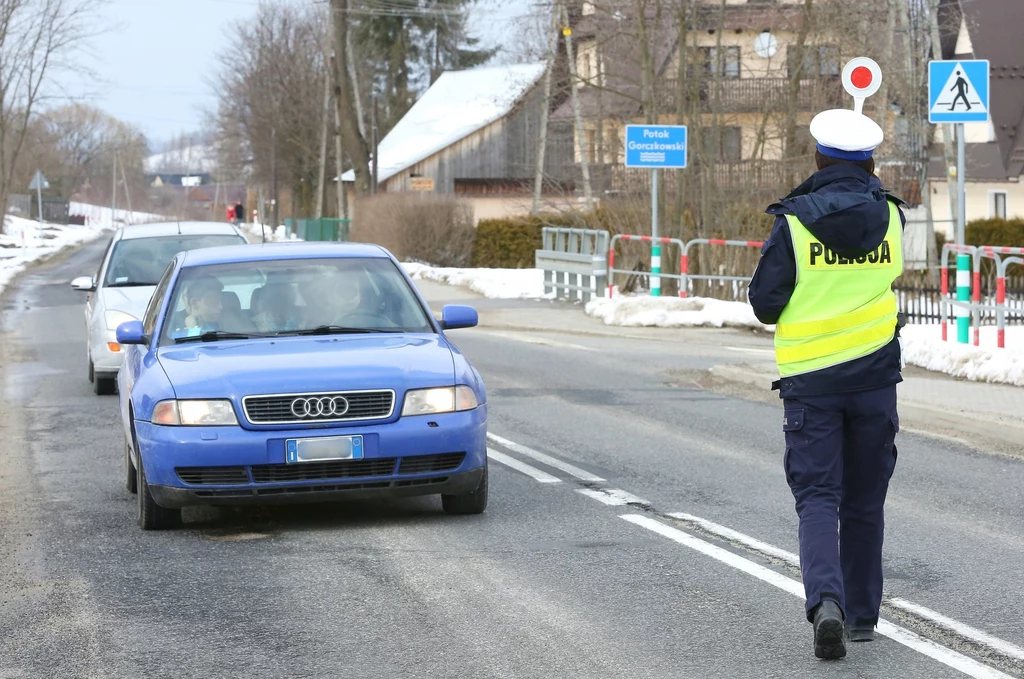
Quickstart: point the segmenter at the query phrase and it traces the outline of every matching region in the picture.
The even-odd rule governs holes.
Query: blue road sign
[[[956,123],[987,122],[989,118],[989,62],[984,60],[930,61],[929,66],[929,121],[933,123]]]
[[[626,149],[625,166],[651,169],[674,168],[685,168],[687,159],[687,126],[645,125],[626,125]]]

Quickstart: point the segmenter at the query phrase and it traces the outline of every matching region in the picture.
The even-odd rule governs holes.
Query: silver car
[[[178,252],[215,246],[243,244],[248,242],[241,232],[232,224],[212,222],[172,222],[124,226],[116,230],[109,242],[96,277],[78,277],[70,283],[74,289],[89,293],[86,304],[88,378],[93,384],[95,394],[110,394],[114,392],[117,374],[123,359],[122,347],[116,342],[115,329],[123,322],[141,319],[151,295],[167,266]]]

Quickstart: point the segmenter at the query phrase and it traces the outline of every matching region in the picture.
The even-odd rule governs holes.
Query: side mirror
[[[441,325],[443,329],[448,329],[469,328],[477,326],[478,322],[478,313],[475,308],[467,306],[457,305],[445,305],[442,310],[442,316]]]
[[[96,285],[94,279],[91,277],[86,276],[76,278],[71,281],[71,287],[76,290],[88,292],[96,291]]]
[[[119,344],[125,345],[138,344],[147,344],[148,340],[145,335],[142,321],[136,320],[125,322],[119,325],[116,330],[116,338]]]

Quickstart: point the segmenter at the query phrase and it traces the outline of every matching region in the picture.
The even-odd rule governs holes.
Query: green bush
[[[554,214],[511,218],[482,220],[478,223],[473,243],[471,266],[485,268],[533,268],[535,261],[535,251],[542,248],[542,228],[547,225],[562,226],[580,226],[571,216]]]
[[[1010,219],[990,218],[992,219],[974,220],[966,225],[965,240],[967,244],[978,246],[984,245],[1010,247],[1024,247],[1024,219]]]

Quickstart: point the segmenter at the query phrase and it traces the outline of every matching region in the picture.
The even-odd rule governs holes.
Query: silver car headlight
[[[138,320],[137,318],[125,312],[116,310],[107,310],[105,313],[105,319],[107,330],[116,330],[119,325],[126,322]]]
[[[435,414],[471,410],[478,406],[476,395],[472,388],[464,385],[453,387],[448,387],[413,390],[406,393],[402,414],[404,416]]]
[[[232,404],[229,400],[167,400],[159,402],[155,407],[152,418],[154,424],[169,426],[224,426],[237,425],[238,423]]]

